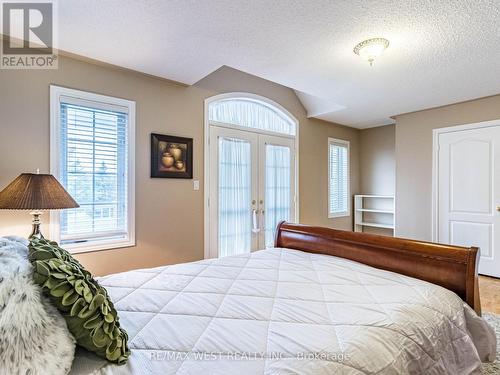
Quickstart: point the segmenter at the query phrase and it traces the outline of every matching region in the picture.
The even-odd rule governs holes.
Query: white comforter
[[[95,372],[106,374],[294,374],[479,374],[481,360],[493,359],[496,346],[494,331],[453,293],[436,285],[335,257],[285,249],[269,249],[239,256],[115,274],[100,279],[101,284],[107,288],[119,313],[121,323],[128,333],[132,354],[126,366],[108,365]],[[101,367],[102,363],[79,352],[73,369],[75,373],[88,371],[93,367]]]

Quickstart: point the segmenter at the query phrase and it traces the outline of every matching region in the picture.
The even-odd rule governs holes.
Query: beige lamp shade
[[[0,209],[35,210],[44,210],[57,209],[76,208],[80,206],[77,203],[57,180],[55,177],[49,174],[39,174],[23,173],[10,183],[5,189],[0,192]]]

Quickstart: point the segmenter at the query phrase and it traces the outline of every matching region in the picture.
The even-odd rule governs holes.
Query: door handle
[[[255,233],[259,233],[260,231],[260,229],[258,224],[258,220],[257,213],[258,215],[258,210],[254,209],[252,209],[252,232]]]
[[[496,211],[500,212],[500,206],[496,206]]]

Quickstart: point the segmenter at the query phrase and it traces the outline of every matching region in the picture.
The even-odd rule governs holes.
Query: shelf
[[[394,200],[394,196],[386,195],[378,195],[361,194],[355,195],[354,206],[355,215],[354,220],[354,231],[359,232],[363,232],[367,227],[389,229],[394,232],[395,228],[394,221],[395,213]],[[380,218],[376,215],[385,215],[387,218]],[[392,215],[391,220],[388,220],[387,215]],[[387,223],[387,221],[391,221],[392,223]]]
[[[394,196],[376,195],[355,195],[355,197],[368,198],[377,198],[390,199],[394,199]]]
[[[394,225],[392,224],[371,223],[369,222],[362,222],[360,223],[355,224],[357,225],[366,226],[380,228],[390,229],[394,229]]]
[[[394,211],[392,210],[374,209],[356,209],[356,211],[361,212],[379,213],[392,214],[394,214]]]

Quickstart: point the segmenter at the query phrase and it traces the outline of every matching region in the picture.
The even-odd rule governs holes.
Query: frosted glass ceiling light
[[[353,51],[362,58],[370,63],[370,66],[372,66],[375,59],[382,54],[385,49],[389,46],[389,40],[382,38],[374,38],[363,41],[356,45]]]

